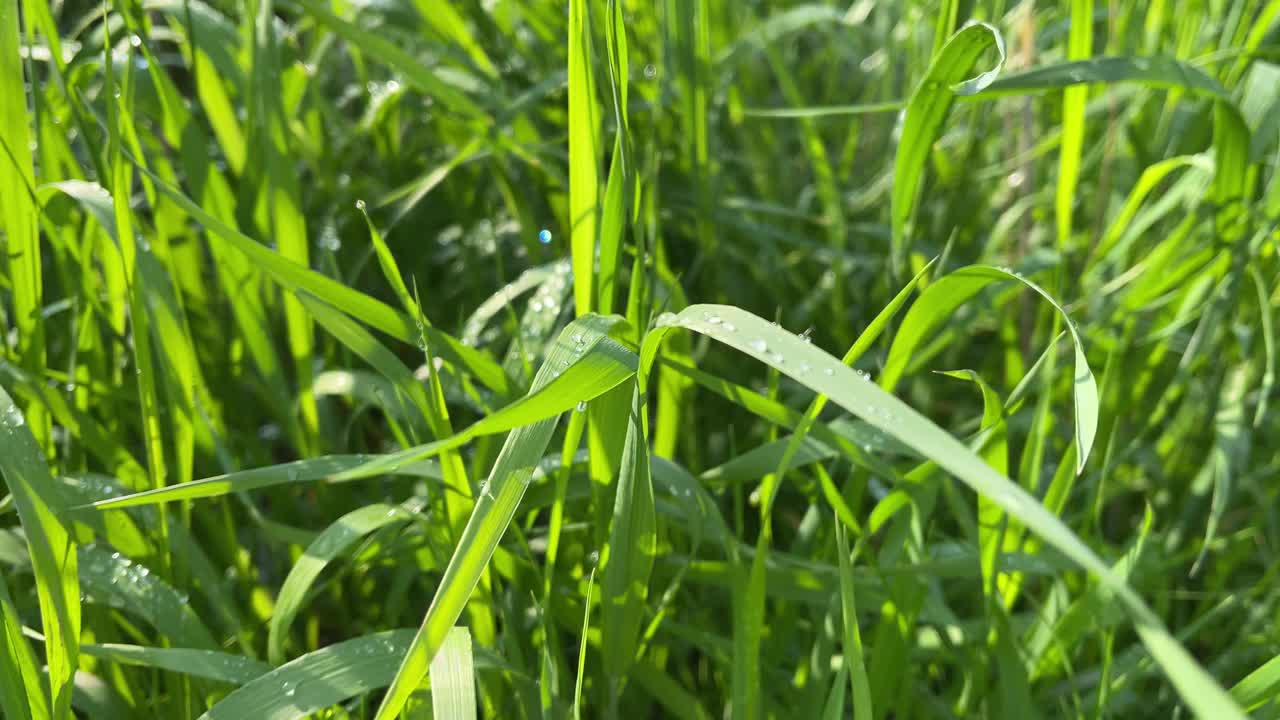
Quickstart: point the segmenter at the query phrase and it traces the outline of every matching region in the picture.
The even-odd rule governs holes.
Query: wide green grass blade
[[[26,424],[26,418],[4,389],[0,387],[0,473],[12,498],[27,540],[39,601],[41,625],[45,636],[50,639],[46,644],[46,660],[51,698],[49,705],[50,718],[71,718],[71,698],[78,659],[81,623],[80,590],[76,545],[59,517],[66,507],[61,488],[51,477],[44,455]]]
[[[940,135],[943,123],[957,95],[972,95],[984,89],[993,82],[1003,66],[1005,58],[1004,43],[997,29],[985,23],[975,23],[964,28],[951,37],[932,60],[929,68],[914,90],[907,104],[895,158],[892,195],[892,235],[891,258],[894,268],[900,270],[912,239],[911,222],[919,196],[926,162],[931,148]],[[973,77],[969,76],[978,59],[991,48],[995,48],[999,56],[995,66]]]
[[[435,720],[476,720],[475,678],[473,666],[471,633],[464,627],[455,627],[449,631],[440,649],[432,660],[430,670],[433,716]]]
[[[214,649],[218,645],[213,635],[190,605],[188,597],[180,592],[145,565],[134,562],[118,553],[96,545],[79,547],[79,577],[87,602],[120,609],[145,621],[171,642],[180,647]]]
[[[1050,513],[1022,488],[997,472],[955,438],[896,397],[861,378],[835,358],[799,338],[739,308],[716,305],[695,305],[675,315],[664,315],[657,330],[647,336],[641,351],[640,373],[650,370],[665,333],[680,326],[710,337],[778,370],[814,391],[828,396],[836,403],[902,441],[1004,509],[1011,516],[1091,574],[1129,614],[1142,641],[1191,710],[1204,717],[1217,717],[1243,720],[1243,714],[1227,693],[1167,630],[1159,618],[1125,582],[1115,577],[1100,557],[1058,518]],[[704,318],[712,312],[736,327],[732,333]]]

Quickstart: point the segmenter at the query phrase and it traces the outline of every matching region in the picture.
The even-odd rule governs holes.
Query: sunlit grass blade
[[[456,627],[450,630],[432,661],[430,668],[432,706],[434,720],[476,720],[475,681],[473,665],[471,633],[464,627]]]
[[[1063,90],[1062,138],[1059,150],[1059,168],[1055,199],[1055,208],[1059,248],[1067,248],[1070,242],[1076,189],[1078,184],[1085,134],[1085,106],[1088,96],[1088,86],[1072,85]],[[1070,26],[1067,54],[1068,60],[1074,61],[1083,60],[1092,55],[1093,35],[1093,0],[1072,0]]]
[[[17,333],[17,352],[22,364],[29,372],[41,373],[45,366],[45,348],[44,325],[40,318],[43,302],[42,255],[37,228],[36,207],[34,198],[35,180],[30,140],[26,78],[20,55],[22,35],[20,3],[8,1],[0,11],[0,188],[0,224],[6,236],[3,268],[6,272],[12,301],[13,323]],[[48,420],[41,407],[35,406],[28,410],[31,433],[40,447],[48,442]],[[63,682],[60,668],[54,668],[55,682]],[[69,712],[69,704],[63,709],[54,708],[56,717]]]
[[[599,166],[600,110],[595,87],[588,0],[569,0],[568,47],[568,109],[569,195],[569,218],[570,242],[574,273],[574,296],[577,315],[581,316],[593,310],[593,287],[597,240],[597,225],[599,210]]]

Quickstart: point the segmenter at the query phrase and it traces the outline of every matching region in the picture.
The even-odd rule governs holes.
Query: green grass
[[[1280,718],[1280,533],[1274,318],[1280,295],[1280,0],[984,2],[390,0],[373,4],[303,0],[20,0],[0,6],[0,718],[747,718]]]

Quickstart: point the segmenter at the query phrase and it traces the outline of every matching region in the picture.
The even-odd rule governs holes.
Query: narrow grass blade
[[[142,492],[101,501],[75,508],[75,512],[116,509],[184,500],[224,496],[229,494],[279,485],[329,480],[347,471],[365,466],[383,457],[370,455],[333,455],[224,474],[176,486]],[[437,479],[441,477],[438,465],[430,462],[410,462],[398,466],[388,473]]]
[[[647,404],[643,388],[638,384],[633,387],[631,410],[627,419],[627,427],[608,543],[603,557],[602,604],[602,649],[606,673],[616,682],[625,675],[636,655],[657,543],[653,488],[650,474],[648,445],[644,426]]]
[[[1009,450],[1008,445],[1007,426],[1000,397],[979,374],[971,370],[945,372],[949,376],[975,383],[980,389],[983,399],[983,415],[981,423],[979,445],[975,449],[992,468],[1003,475],[1008,475]],[[1004,518],[1002,510],[987,498],[978,496],[978,541],[984,594],[991,599],[996,597]]]
[[[471,634],[464,626],[451,629],[431,662],[430,670],[433,717],[437,720],[476,720],[475,677],[473,667]]]
[[[1072,215],[1080,171],[1085,133],[1085,107],[1088,96],[1088,86],[1074,85],[1063,89],[1062,136],[1059,151],[1059,170],[1055,201],[1059,249],[1069,246],[1072,225]],[[1067,52],[1068,59],[1074,61],[1086,59],[1092,54],[1093,0],[1071,0],[1070,28]]]
[[[20,2],[5,2],[0,9],[0,189],[0,224],[6,236],[3,267],[6,271],[12,301],[13,323],[17,333],[17,352],[23,366],[30,372],[40,374],[45,368],[44,324],[40,317],[43,303],[42,253],[38,235],[36,208],[33,195],[35,180],[30,138],[26,83],[37,81],[33,78],[27,78],[22,66],[20,48],[22,36]],[[48,443],[48,420],[39,405],[29,409],[29,430],[39,447]],[[65,668],[52,667],[55,684],[70,683],[70,677],[62,678]],[[65,708],[55,708],[55,717],[61,717],[70,712],[70,688],[68,684]]]
[[[202,209],[183,194],[180,190],[144,169],[139,169],[153,181],[157,188],[193,218],[203,224],[216,237],[244,255],[285,289],[292,291],[306,290],[363,322],[408,343],[417,343],[418,329],[412,319],[381,302],[332,279],[292,262],[251,239]],[[473,374],[478,381],[505,398],[514,395],[513,385],[497,364],[483,354],[432,328],[425,330],[437,354]]]
[[[1265,703],[1273,699],[1280,688],[1280,655],[1268,661],[1250,673],[1231,688],[1231,696],[1247,711],[1252,712]]]
[[[587,639],[590,627],[590,619],[592,604],[592,592],[594,587],[595,569],[593,568],[588,580],[584,600],[584,608],[580,647],[579,651],[575,684],[573,706],[573,720],[580,720],[581,715],[583,682],[586,674],[586,656],[588,645]]]
[[[843,624],[843,646],[844,668],[848,671],[853,702],[853,715],[854,719],[873,718],[872,698],[864,656],[857,611],[856,596],[850,550],[844,523],[837,517],[835,523],[836,549],[838,556],[842,620]]]

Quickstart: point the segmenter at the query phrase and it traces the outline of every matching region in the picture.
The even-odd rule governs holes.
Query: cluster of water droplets
[[[10,404],[8,408],[0,416],[0,423],[9,428],[17,428],[25,425],[25,417],[15,405]]]

